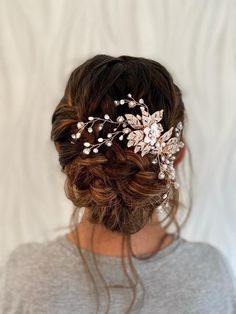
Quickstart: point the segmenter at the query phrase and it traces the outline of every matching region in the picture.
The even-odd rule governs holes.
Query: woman
[[[47,242],[22,244],[11,253],[2,276],[2,313],[120,313],[174,313],[229,314],[236,313],[236,292],[232,269],[221,252],[209,244],[187,241],[180,236],[180,227],[177,220],[177,215],[179,208],[179,192],[176,174],[177,166],[184,156],[186,146],[183,136],[183,130],[185,119],[185,110],[180,90],[173,81],[169,72],[159,63],[149,59],[127,56],[113,57],[106,55],[97,55],[82,64],[72,72],[66,87],[64,96],[56,108],[52,118],[52,128],[51,137],[55,144],[59,154],[59,160],[66,177],[65,192],[74,205],[74,211],[71,221],[71,231]],[[176,225],[176,232],[169,232],[169,227]],[[85,210],[79,221],[79,209]]]

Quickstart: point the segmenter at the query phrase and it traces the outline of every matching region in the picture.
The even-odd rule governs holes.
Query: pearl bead
[[[90,147],[90,143],[89,142],[85,142],[84,145],[86,147]]]
[[[125,128],[124,130],[123,128],[123,132],[126,134],[128,134],[131,130],[129,128]]]
[[[98,138],[98,142],[103,142],[103,138]]]
[[[93,130],[90,126],[88,129],[89,134],[90,133],[94,132],[93,131]]]
[[[107,136],[109,138],[113,137],[112,136],[112,133],[108,133]]]
[[[111,146],[112,144],[112,142],[111,141],[107,141],[106,144],[107,146]]]
[[[122,123],[124,120],[125,119],[121,116],[118,116],[117,118],[117,122]]]
[[[161,180],[165,178],[165,174],[162,172],[161,171],[158,175],[158,178]]]
[[[127,96],[130,98],[133,96],[129,93]]]
[[[78,128],[81,128],[83,126],[83,122],[78,122],[77,125]]]
[[[122,105],[126,102],[122,99],[120,101],[121,106]]]
[[[93,151],[94,153],[98,153],[98,149],[96,148],[94,148]]]
[[[142,104],[144,103],[144,101],[141,97],[141,99],[139,99],[139,103]]]
[[[177,128],[181,130],[182,128],[183,130],[183,126],[182,122],[180,122],[177,124]]]
[[[90,153],[90,149],[87,148],[82,151],[86,154],[89,154]]]
[[[94,117],[90,116],[89,118],[88,116],[88,120],[92,121],[93,119],[94,121]]]
[[[123,138],[123,135],[120,135],[119,138],[119,140],[123,140],[124,136]]]
[[[108,114],[105,114],[104,117],[105,119],[109,119],[110,118]]]

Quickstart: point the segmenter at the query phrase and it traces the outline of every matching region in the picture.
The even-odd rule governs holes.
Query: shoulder
[[[219,249],[211,244],[199,241],[190,241],[183,238],[183,248],[181,253],[185,271],[187,275],[195,276],[196,281],[201,281],[205,283],[220,289],[225,289],[225,291],[234,296],[236,303],[236,277],[232,267],[229,261],[223,252]]]
[[[30,242],[18,245],[10,254],[4,266],[0,271],[0,288],[1,292],[0,303],[1,305],[14,300],[14,303],[27,298],[27,303],[34,303],[39,297],[43,300],[48,299],[51,290],[52,292],[57,287],[61,285],[59,281],[63,278],[68,279],[70,274],[68,267],[71,266],[70,261],[73,263],[73,256],[70,251],[69,251],[61,245],[57,239],[41,242]]]

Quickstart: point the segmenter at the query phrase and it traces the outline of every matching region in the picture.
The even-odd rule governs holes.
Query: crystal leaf
[[[134,141],[133,140],[129,140],[127,144],[127,148],[128,147],[134,146]]]
[[[157,123],[162,119],[163,115],[163,108],[162,110],[154,112],[151,116],[151,123],[157,122],[155,123]]]
[[[151,148],[149,145],[146,145],[142,151],[141,154],[142,157],[148,153],[149,153],[149,152]]]
[[[142,122],[144,126],[148,126],[149,125],[151,121],[151,117],[148,112],[144,109],[143,111],[142,109]]]
[[[164,142],[168,140],[171,136],[172,135],[173,127],[172,127],[160,137],[160,140]]]
[[[135,145],[142,140],[143,136],[143,132],[139,130],[134,131],[130,132],[128,136],[127,137],[128,140],[133,140],[134,144],[132,145]]]
[[[134,129],[138,129],[142,128],[142,125],[138,119],[138,117],[137,119],[134,115],[130,114],[125,114],[125,116],[127,120],[127,121]]]

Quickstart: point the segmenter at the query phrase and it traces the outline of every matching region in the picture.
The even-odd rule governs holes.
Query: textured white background
[[[54,228],[67,225],[71,212],[71,205],[64,195],[63,185],[64,179],[61,173],[53,145],[49,138],[51,114],[62,95],[70,72],[83,61],[97,53],[104,53],[116,56],[123,54],[148,57],[161,62],[168,68],[182,89],[190,123],[187,129],[187,138],[192,152],[194,169],[193,186],[193,204],[192,213],[182,235],[189,240],[209,242],[223,251],[236,271],[236,134],[235,130],[236,112],[236,28],[236,1],[216,0],[132,0],[83,1],[79,0],[1,0],[0,5],[0,101],[1,106],[0,127],[1,146],[0,157],[1,192],[0,197],[0,236],[1,262],[5,260],[11,250],[20,243],[30,241],[42,241],[55,236]]]

